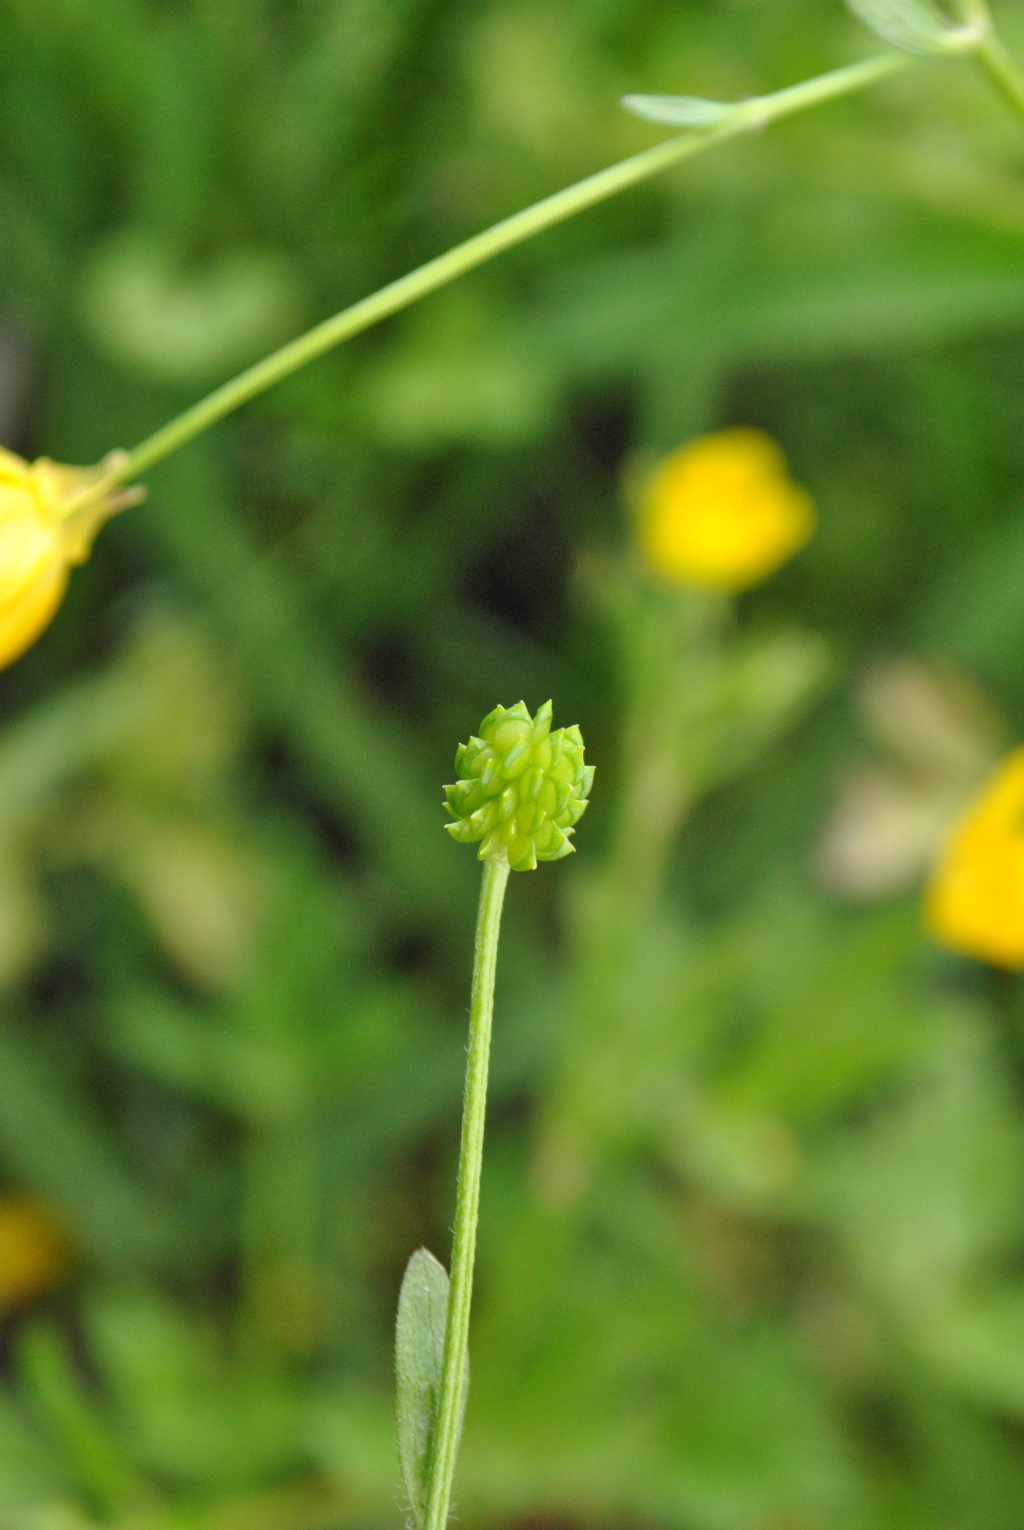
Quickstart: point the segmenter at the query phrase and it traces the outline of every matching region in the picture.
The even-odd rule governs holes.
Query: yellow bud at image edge
[[[1008,970],[1024,970],[1024,747],[1018,747],[1003,760],[954,829],[936,860],[925,894],[924,918],[930,932],[941,945]]]
[[[63,597],[71,567],[87,559],[95,534],[107,518],[143,497],[140,488],[115,489],[113,480],[125,457],[113,452],[96,468],[66,467],[43,458],[31,463],[0,447],[0,669],[17,659],[49,624]]]

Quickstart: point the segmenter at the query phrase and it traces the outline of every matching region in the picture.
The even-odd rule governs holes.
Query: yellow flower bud
[[[123,453],[112,453],[96,468],[70,468],[42,458],[31,464],[0,447],[0,668],[5,667],[22,654],[49,624],[63,596],[71,566],[86,560],[97,530],[110,515],[141,498],[140,489],[114,489],[111,481],[125,460]]]
[[[67,1239],[56,1219],[45,1206],[33,1200],[14,1195],[0,1196],[0,1313],[22,1305],[55,1286],[66,1272],[70,1261]]]
[[[1024,747],[1017,748],[1003,760],[942,848],[931,874],[925,897],[925,920],[935,939],[955,950],[1010,970],[1024,969]]]
[[[789,478],[781,449],[769,436],[754,428],[734,427],[691,441],[670,454],[656,467],[641,492],[639,538],[642,551],[652,569],[667,580],[735,593],[760,583],[805,544],[813,532],[816,516],[811,496]]]

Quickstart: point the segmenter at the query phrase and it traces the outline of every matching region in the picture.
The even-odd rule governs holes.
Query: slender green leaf
[[[420,1526],[424,1521],[442,1364],[450,1278],[442,1265],[424,1248],[412,1254],[404,1276],[399,1299],[396,1330],[396,1402],[398,1451],[403,1479],[414,1524]],[[467,1387],[463,1381],[463,1407]]]
[[[952,28],[944,24],[941,16],[935,8],[921,0],[847,0],[848,8],[878,36],[895,47],[910,53],[923,54],[948,51],[957,35]]]
[[[622,98],[621,103],[627,111],[643,119],[662,124],[676,126],[705,127],[718,123],[731,113],[733,105],[690,96],[629,95]]]

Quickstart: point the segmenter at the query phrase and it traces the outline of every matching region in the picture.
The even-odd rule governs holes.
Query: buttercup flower
[[[457,749],[455,765],[462,779],[444,788],[448,809],[456,821],[444,826],[461,843],[481,842],[477,857],[482,860],[504,851],[513,870],[535,869],[538,861],[554,861],[573,852],[569,837],[585,811],[595,769],[583,765],[584,745],[579,729],[575,726],[550,733],[552,702],[541,705],[534,719],[522,701],[508,709],[498,706],[482,722],[479,735]]]
[[[53,617],[65,590],[70,568],[86,559],[99,526],[114,513],[141,498],[142,490],[105,488],[125,460],[123,453],[112,453],[96,468],[71,468],[41,458],[31,464],[0,447],[0,669],[11,663],[37,638]]]
[[[933,936],[941,943],[963,953],[1007,969],[1024,969],[1024,747],[1019,747],[1003,760],[951,835],[934,866],[925,897],[925,920]]]
[[[769,436],[754,428],[734,427],[691,441],[667,456],[651,474],[641,494],[639,537],[641,548],[652,569],[667,580],[734,592],[759,584],[802,547],[813,533],[816,516],[811,496],[789,478],[781,449]]]

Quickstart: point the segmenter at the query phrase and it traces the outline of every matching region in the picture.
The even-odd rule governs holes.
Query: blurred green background
[[[920,928],[917,884],[939,838],[1001,749],[1024,733],[1024,131],[967,64],[921,65],[874,91],[733,144],[540,238],[303,372],[152,473],[149,501],[109,525],[48,633],[0,681],[0,1525],[5,1530],[321,1530],[398,1525],[403,1514],[391,1425],[391,1325],[403,1265],[422,1242],[447,1260],[477,867],[440,829],[453,752],[495,702],[555,700],[555,722],[581,724],[598,782],[572,861],[512,880],[503,935],[469,1410],[456,1493],[459,1524],[541,1530],[1019,1530],[1024,1523],[1024,1001],[1018,981],[935,950]],[[756,95],[872,52],[873,40],[830,0],[0,0],[0,441],[23,454],[85,463],[138,438],[265,349],[512,210],[661,136],[616,105],[623,91]],[[819,535],[776,579],[724,612],[648,581],[631,552],[623,476],[691,435],[732,422],[770,430],[821,508]],[[1024,45],[1022,15],[1006,0],[1006,41]]]

